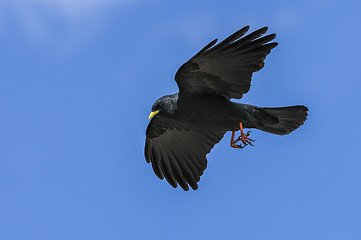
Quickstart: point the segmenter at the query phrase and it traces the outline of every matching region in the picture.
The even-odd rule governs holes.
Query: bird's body
[[[257,111],[254,106],[250,105],[233,102],[221,96],[213,94],[204,96],[200,95],[186,94],[181,94],[177,93],[172,95],[165,96],[170,99],[169,103],[172,104],[171,109],[175,109],[172,114],[163,113],[156,114],[160,117],[165,117],[172,118],[173,120],[181,122],[201,128],[219,129],[223,131],[230,131],[235,129],[239,129],[239,121],[243,123],[245,128],[254,128],[257,122],[256,115]]]
[[[303,124],[307,117],[307,107],[302,105],[272,108],[264,108],[246,104],[232,102],[230,98],[240,98],[249,90],[252,74],[263,67],[265,57],[278,43],[268,43],[275,38],[275,34],[271,34],[264,37],[258,38],[266,32],[267,28],[260,29],[242,38],[249,28],[245,27],[232,35],[218,45],[212,47],[216,41],[210,43],[181,67],[176,74],[176,81],[180,90],[178,93],[161,97],[152,106],[151,120],[146,131],[145,157],[147,161],[152,163],[153,170],[158,177],[162,179],[165,177],[174,188],[179,184],[184,190],[189,190],[188,185],[195,189],[199,188],[197,184],[207,165],[206,154],[210,152],[214,145],[220,141],[226,132],[232,131],[231,147],[242,148],[247,145],[252,145],[252,139],[248,138],[249,134],[244,134],[243,128],[254,128],[271,133],[281,135],[288,134]],[[237,130],[241,130],[241,136],[234,141],[234,135]],[[240,140],[244,145],[235,145]]]

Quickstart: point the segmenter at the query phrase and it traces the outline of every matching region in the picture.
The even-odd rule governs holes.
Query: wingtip
[[[268,26],[264,26],[266,27],[263,27],[253,32],[258,33],[262,35],[265,34],[268,30]]]
[[[246,26],[239,30],[239,31],[243,31],[247,32],[250,28],[249,24],[248,26],[247,24]]]
[[[189,187],[188,184],[185,184],[183,187],[183,183],[182,185],[180,184],[179,184],[184,191],[189,191]]]
[[[195,185],[191,185],[191,187],[193,190],[197,190],[198,188],[198,184],[196,182]]]
[[[276,34],[274,33],[268,35],[270,39],[270,41],[271,41],[276,38]]]
[[[209,44],[207,44],[211,46],[210,47],[217,43],[218,39],[217,37],[216,39],[215,39]]]
[[[272,42],[271,44],[270,42],[271,48],[271,49],[276,48],[274,47],[278,46],[278,42]]]

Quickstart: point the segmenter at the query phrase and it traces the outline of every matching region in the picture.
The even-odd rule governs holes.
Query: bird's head
[[[155,102],[152,107],[152,110],[149,116],[149,119],[160,113],[165,116],[167,115],[170,116],[174,114],[174,113],[177,108],[178,93],[175,94],[169,95],[167,95],[162,97],[155,101]]]

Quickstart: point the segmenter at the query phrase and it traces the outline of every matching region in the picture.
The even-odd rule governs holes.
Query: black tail
[[[268,121],[261,122],[256,128],[267,132],[279,135],[283,135],[288,134],[295,130],[302,125],[307,118],[308,114],[307,115],[308,108],[302,105],[296,105],[298,106],[293,106],[274,108],[257,108],[267,114],[272,120]]]

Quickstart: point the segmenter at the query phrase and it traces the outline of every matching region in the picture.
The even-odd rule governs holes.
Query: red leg
[[[244,133],[243,128],[242,122],[239,123],[241,135],[235,140],[234,141],[235,130],[232,131],[231,146],[231,147],[236,148],[243,148],[247,145],[249,145],[253,146],[251,142],[255,141],[254,140],[248,137],[250,132]],[[242,144],[237,145],[234,143],[238,143],[236,142],[241,141],[243,143],[243,147]]]
[[[249,136],[248,138],[250,132],[247,132],[245,135],[244,133],[242,124],[241,122],[239,123],[241,134],[241,136],[239,137],[242,142],[246,145],[248,144],[252,146],[253,146],[251,142],[255,141],[254,140],[249,138]]]
[[[243,146],[234,144],[239,141],[234,141],[235,131],[237,130],[233,130],[232,133],[231,142],[230,143],[231,147],[236,148],[243,148]]]

